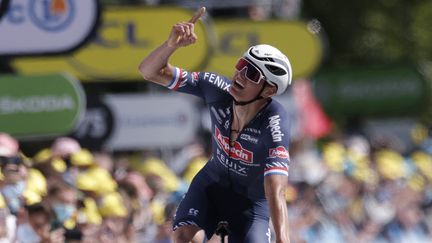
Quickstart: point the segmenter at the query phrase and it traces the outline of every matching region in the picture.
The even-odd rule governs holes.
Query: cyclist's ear
[[[262,92],[261,95],[264,98],[266,98],[276,95],[277,91],[277,87],[271,85],[266,82],[265,83],[264,85],[266,86]]]

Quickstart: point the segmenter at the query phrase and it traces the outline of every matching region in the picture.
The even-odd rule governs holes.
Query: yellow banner
[[[234,67],[239,58],[251,45],[260,44],[269,44],[274,46],[281,50],[290,60],[293,70],[293,79],[310,77],[320,64],[323,52],[321,42],[318,36],[309,31],[306,23],[302,22],[273,21],[257,22],[253,22],[249,20],[220,20],[215,22],[215,31],[217,35],[217,50],[212,56],[209,64],[205,70],[212,71],[231,78],[234,73]]]
[[[97,35],[91,43],[83,47],[70,55],[57,56],[53,57],[17,58],[10,64],[21,74],[30,74],[52,73],[62,71],[67,71],[83,81],[105,81],[110,80],[115,81],[141,79],[138,72],[138,66],[143,57],[166,40],[174,24],[181,21],[187,21],[193,16],[193,12],[179,8],[155,8],[133,7],[104,8],[102,19],[102,23]],[[191,70],[202,69],[208,60],[208,55],[210,47],[204,25],[201,21],[198,21],[195,30],[199,38],[196,44],[188,47],[179,49],[173,56],[170,62],[178,66]]]

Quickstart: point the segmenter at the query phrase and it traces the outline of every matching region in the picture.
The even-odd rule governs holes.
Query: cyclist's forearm
[[[285,197],[285,190],[286,178],[281,176],[269,176],[265,178],[265,193],[269,204],[270,214],[274,229],[277,243],[285,243],[289,242],[289,231],[288,212]]]
[[[271,217],[275,232],[276,238],[276,242],[279,243],[286,243],[290,242],[289,239],[289,229],[288,216],[288,212],[285,200],[285,198],[281,199],[280,200],[280,196],[279,199],[276,199],[277,201],[273,207],[270,207],[271,213]]]
[[[168,85],[172,77],[171,71],[171,67],[168,62],[171,55],[176,51],[177,47],[172,47],[168,45],[166,40],[164,43],[154,50],[146,57],[142,61],[139,66],[139,70],[144,79],[147,80],[164,85]]]

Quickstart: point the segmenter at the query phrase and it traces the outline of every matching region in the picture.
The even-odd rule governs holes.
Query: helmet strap
[[[256,97],[248,101],[238,101],[234,99],[234,104],[237,106],[244,106],[249,104],[257,100],[259,100],[265,98],[261,96],[262,93],[267,84],[267,82],[264,82],[264,84],[261,89],[259,93],[258,93]]]

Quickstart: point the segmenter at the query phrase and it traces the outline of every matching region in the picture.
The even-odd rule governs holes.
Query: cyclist
[[[206,72],[190,72],[168,64],[169,57],[179,48],[190,45],[198,41],[194,29],[194,23],[205,13],[205,8],[201,8],[189,22],[182,22],[174,25],[167,40],[143,59],[139,67],[140,72],[145,79],[178,91],[202,97],[209,107],[212,123],[213,144],[211,158],[201,171],[196,175],[177,210],[173,226],[175,242],[189,242],[202,228],[208,239],[213,235],[219,221],[227,221],[229,225],[229,242],[270,242],[269,218],[271,217],[276,237],[276,243],[289,242],[288,215],[284,191],[287,183],[289,156],[288,150],[289,134],[287,114],[279,103],[271,99],[271,96],[283,93],[291,81],[292,72],[288,58],[277,49],[268,45],[258,45],[250,47],[239,60],[232,80],[214,73]]]

